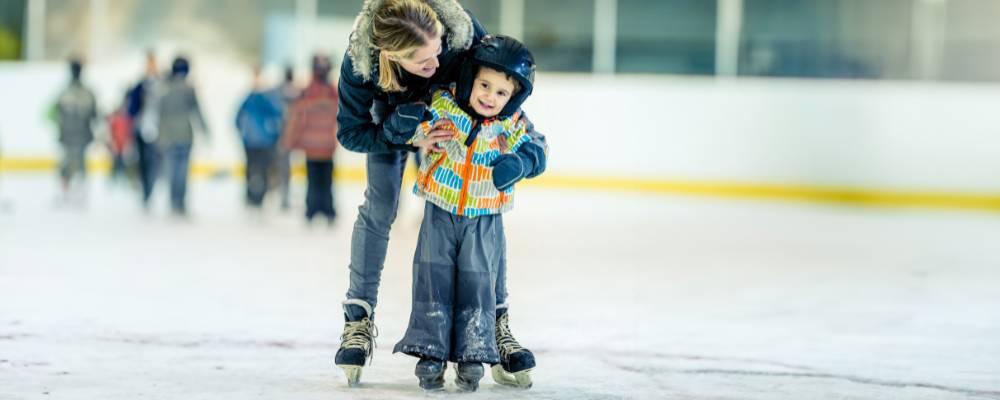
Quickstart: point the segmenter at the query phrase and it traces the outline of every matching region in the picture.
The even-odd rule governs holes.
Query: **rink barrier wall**
[[[548,168],[544,176],[527,184],[546,187],[665,194],[686,194],[733,198],[789,200],[826,203],[996,211],[1000,192],[1000,125],[1000,84],[914,81],[686,77],[662,75],[541,73],[536,78],[536,90],[525,104],[526,113],[550,143]],[[59,155],[55,127],[47,112],[66,81],[65,65],[60,62],[0,62],[0,86],[11,96],[0,96],[0,153],[9,171],[52,170]],[[248,67],[215,53],[200,54],[191,80],[198,89],[210,136],[197,136],[191,156],[196,175],[226,175],[243,162],[244,154],[233,124],[234,114],[251,82]],[[117,102],[142,63],[141,52],[134,58],[90,65],[85,74],[105,112]],[[341,180],[362,180],[365,155],[341,150],[334,157]],[[91,156],[106,157],[106,150],[92,146]]]
[[[589,190],[611,192],[669,195],[686,195],[738,199],[747,199],[872,206],[890,208],[917,208],[1000,212],[1000,194],[978,193],[957,193],[926,191],[905,191],[807,185],[656,179],[566,175],[550,173],[521,183],[534,187],[553,189]],[[57,160],[48,158],[0,158],[0,173],[10,173],[53,172],[57,167]],[[192,177],[203,179],[242,176],[244,169],[243,165],[229,167],[203,163],[194,163],[191,170]],[[365,170],[351,165],[338,167],[335,171],[336,179],[343,182],[365,183]],[[105,173],[110,169],[110,162],[105,158],[88,161],[88,169]],[[302,179],[305,175],[304,165],[293,166],[293,176]],[[411,182],[415,175],[412,168],[407,168],[407,178]]]

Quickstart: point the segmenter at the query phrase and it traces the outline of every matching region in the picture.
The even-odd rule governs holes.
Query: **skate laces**
[[[376,325],[368,318],[364,318],[360,321],[352,322],[347,322],[341,336],[342,348],[357,348],[364,351],[366,358],[373,359],[372,345],[377,348],[375,339],[378,335],[378,330]]]
[[[500,353],[502,358],[507,358],[510,354],[521,351],[524,349],[514,338],[508,326],[508,314],[504,314],[497,320],[497,325],[496,338]]]

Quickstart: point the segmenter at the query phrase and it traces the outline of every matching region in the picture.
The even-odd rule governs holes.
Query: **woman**
[[[432,86],[455,82],[464,51],[487,35],[485,29],[455,0],[366,0],[358,17],[342,67],[339,84],[340,102],[338,139],[347,150],[367,153],[367,190],[352,235],[349,291],[345,302],[345,326],[335,363],[344,369],[352,386],[359,382],[362,367],[371,354],[374,335],[373,313],[387,248],[390,227],[396,215],[403,171],[408,152],[418,150],[411,146],[391,144],[388,139],[398,132],[412,132],[423,118],[428,106],[420,102],[429,92]],[[497,342],[507,349],[501,363],[493,367],[493,377],[500,383],[524,387],[531,386],[527,374],[534,365],[533,355],[514,341],[507,323],[506,259],[501,261],[496,288],[497,314]],[[494,178],[505,183],[536,176],[545,170],[545,138],[533,130],[528,124],[533,140],[516,153],[502,158],[494,166]],[[437,129],[415,145],[428,151],[438,151],[436,143],[452,138],[449,131]]]

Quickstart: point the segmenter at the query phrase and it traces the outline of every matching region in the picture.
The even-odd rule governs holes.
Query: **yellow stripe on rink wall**
[[[693,181],[558,175],[547,174],[523,183],[535,187],[679,195],[695,195],[728,198],[774,200],[840,204],[855,204],[894,208],[910,207],[961,210],[1000,211],[1000,193],[959,193],[924,191],[905,191],[842,187]],[[45,158],[0,158],[0,173],[51,171],[57,167],[56,160]],[[220,177],[243,174],[243,167],[221,167],[216,165],[196,163],[192,167],[192,175],[196,177]],[[335,170],[338,181],[363,182],[365,177],[365,169],[354,167],[339,167]],[[100,171],[110,170],[110,161],[102,158],[88,162],[88,168]],[[305,177],[305,168],[297,165],[293,170],[293,176]],[[411,180],[414,172],[408,168],[407,175]]]
[[[948,209],[1000,211],[1000,194],[957,193],[922,191],[900,191],[856,188],[842,188],[807,185],[788,185],[718,182],[657,180],[651,179],[628,179],[558,176],[542,176],[526,183],[549,187],[554,187],[652,193],[700,195],[717,197],[732,198],[797,201],[823,203],[856,204],[887,207],[918,207]]]

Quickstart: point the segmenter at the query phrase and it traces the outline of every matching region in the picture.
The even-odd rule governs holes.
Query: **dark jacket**
[[[367,1],[363,7],[351,37],[349,47],[342,62],[339,85],[340,101],[338,138],[344,147],[352,151],[367,153],[381,153],[396,150],[413,150],[412,146],[390,144],[381,134],[383,120],[400,105],[423,100],[431,91],[431,84],[435,82],[451,82],[457,78],[459,55],[487,34],[485,29],[454,0],[429,0],[429,4],[434,8],[446,29],[446,36],[442,42],[442,53],[439,57],[440,66],[432,78],[424,79],[402,71],[402,83],[407,89],[403,92],[386,93],[378,87],[378,52],[371,43],[371,17],[383,1]]]
[[[157,143],[162,148],[180,145],[190,145],[193,141],[194,123],[207,136],[207,127],[203,118],[195,90],[182,78],[171,78],[165,85],[165,91],[159,99],[158,110],[158,130]]]
[[[403,150],[414,151],[415,147],[391,143],[383,133],[383,121],[400,105],[423,100],[429,96],[433,88],[456,81],[465,51],[488,34],[480,23],[455,0],[426,0],[438,15],[446,30],[445,38],[442,42],[442,53],[439,57],[440,67],[431,79],[423,79],[403,71],[402,82],[407,91],[396,93],[387,93],[378,88],[378,53],[371,42],[372,18],[375,10],[382,5],[383,0],[367,0],[357,18],[348,49],[342,62],[339,86],[340,102],[338,118],[339,126],[337,136],[341,144],[348,150],[365,153],[380,153]],[[534,130],[533,124],[523,115],[528,124],[528,133],[533,140],[521,148],[517,154],[532,162],[532,167],[526,177],[533,177],[545,171],[547,147],[544,136]]]
[[[70,146],[84,146],[90,143],[94,137],[92,127],[98,118],[95,98],[92,92],[78,81],[73,81],[60,95],[57,102],[59,129],[59,143]]]

